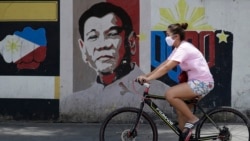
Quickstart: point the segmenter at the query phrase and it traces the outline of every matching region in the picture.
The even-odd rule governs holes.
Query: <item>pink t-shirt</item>
[[[179,62],[179,65],[182,70],[187,72],[188,76],[188,80],[198,80],[206,82],[214,82],[213,77],[210,71],[207,63],[204,57],[200,51],[193,45],[190,43],[186,41],[182,41],[179,47],[174,49],[173,51],[168,58],[168,60],[173,60]]]

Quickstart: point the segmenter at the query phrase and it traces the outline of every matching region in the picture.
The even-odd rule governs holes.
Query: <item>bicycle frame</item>
[[[165,97],[163,96],[156,95],[150,94],[148,93],[149,89],[150,88],[146,86],[146,87],[143,94],[143,98],[140,104],[140,110],[138,115],[134,126],[131,131],[132,135],[136,136],[136,128],[139,123],[140,118],[142,114],[145,104],[146,103],[154,112],[157,116],[161,118],[163,122],[167,125],[179,136],[180,136],[182,132],[166,114],[160,109],[158,107],[152,100],[153,99],[161,100],[165,100]],[[199,104],[197,104],[197,102],[188,101],[184,101],[188,104],[193,104],[194,106],[194,111],[196,110],[196,106],[203,114],[203,116],[207,117],[218,130],[221,130],[207,114]],[[217,137],[218,136],[211,136],[207,137],[203,137],[200,139],[198,140],[204,140],[213,139]]]
[[[159,108],[158,107],[150,98],[158,99],[161,100],[165,100],[165,97],[163,97],[155,95],[147,95],[145,99],[144,100],[144,101],[158,116],[163,120],[165,124],[169,126],[177,135],[180,135],[181,131],[180,130],[168,116]]]
[[[174,126],[174,122],[168,118],[168,116],[164,114],[165,113],[158,108],[158,106],[150,99],[152,98],[154,99],[165,100],[165,97],[163,96],[153,95],[148,93],[149,89],[149,87],[146,87],[144,92],[143,95],[143,100],[141,102],[140,107],[140,111],[138,115],[136,120],[135,125],[132,129],[131,133],[135,133],[136,132],[136,128],[139,123],[140,118],[142,114],[144,106],[145,106],[145,102],[158,116],[159,117],[163,120],[165,124],[169,126],[179,137],[181,133],[181,132],[179,128],[175,125]]]

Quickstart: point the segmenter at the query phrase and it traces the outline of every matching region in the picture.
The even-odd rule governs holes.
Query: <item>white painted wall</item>
[[[60,50],[60,58],[61,62],[60,67],[60,78],[61,82],[60,87],[61,87],[60,94],[60,98],[72,93],[73,91],[73,15],[73,7],[72,0],[61,0],[60,3]]]
[[[0,76],[0,98],[25,98],[44,99],[54,99],[55,97],[55,77],[49,76],[50,77],[38,76]]]

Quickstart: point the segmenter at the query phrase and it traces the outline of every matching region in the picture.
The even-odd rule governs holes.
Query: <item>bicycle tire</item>
[[[126,141],[157,141],[158,139],[158,133],[157,128],[154,122],[148,114],[144,112],[142,114],[139,125],[137,127],[137,135],[135,138],[131,138],[126,136],[128,131],[134,126],[136,119],[138,112],[139,114],[139,109],[137,108],[129,107],[126,107],[115,110],[112,113],[108,115],[100,127],[99,136],[100,141],[119,141],[117,140]]]
[[[219,107],[208,112],[208,114],[209,118],[205,116],[202,118],[200,124],[197,126],[196,131],[196,139],[199,140],[204,140],[208,139],[209,136],[214,136],[214,138],[210,140],[230,141],[250,141],[250,134],[249,130],[250,130],[248,118],[242,113],[239,111],[230,107]],[[210,117],[222,130],[220,131],[215,127],[209,119]]]

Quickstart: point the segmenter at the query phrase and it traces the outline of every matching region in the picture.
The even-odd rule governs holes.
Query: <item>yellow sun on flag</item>
[[[175,7],[175,11],[169,8],[160,8],[160,22],[153,27],[154,30],[166,30],[166,27],[171,24],[176,23],[188,23],[188,30],[213,30],[212,26],[208,25],[205,20],[205,8],[203,7],[196,7],[193,9],[192,10],[191,16],[187,17],[187,14],[189,11],[190,10],[186,0],[179,0],[176,6]],[[175,13],[176,11],[178,19],[174,15],[174,11]]]
[[[21,46],[19,42],[16,40],[12,39],[7,41],[7,46],[6,44],[7,51],[11,52],[9,53],[14,53],[18,51],[19,50]]]

